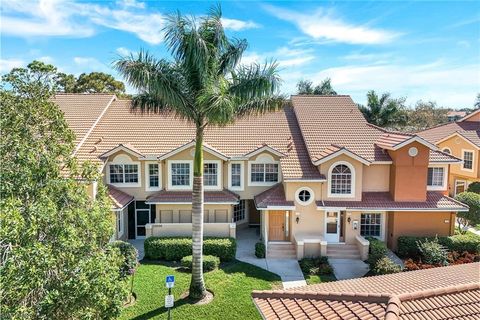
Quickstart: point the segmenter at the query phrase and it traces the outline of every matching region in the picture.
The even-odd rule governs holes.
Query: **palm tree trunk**
[[[196,133],[196,139],[194,161],[194,172],[192,198],[192,275],[189,293],[190,297],[196,299],[200,299],[205,296],[206,292],[203,276],[203,230],[204,212],[203,159],[203,126],[198,126]]]

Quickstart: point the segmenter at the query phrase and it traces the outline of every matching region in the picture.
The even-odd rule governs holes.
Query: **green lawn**
[[[145,262],[141,264],[135,276],[134,291],[137,295],[137,300],[135,305],[124,309],[120,319],[166,319],[167,312],[164,306],[164,297],[167,292],[165,285],[165,276],[171,274],[175,275],[175,285],[173,292],[175,299],[175,306],[172,310],[172,319],[261,319],[251,299],[251,290],[263,290],[275,288],[281,288],[281,281],[279,276],[249,264],[237,261],[221,265],[220,269],[205,273],[206,287],[214,293],[214,299],[210,304],[199,306],[192,306],[186,299],[179,300],[180,296],[188,290],[190,278],[190,273],[184,272],[177,268],[152,262]]]
[[[315,284],[327,282],[336,281],[336,277],[332,274],[333,275],[310,275],[304,274],[305,279],[307,284],[309,285],[311,284]]]

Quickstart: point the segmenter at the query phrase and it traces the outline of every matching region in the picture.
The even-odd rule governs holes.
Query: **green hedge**
[[[120,268],[120,276],[123,278],[133,273],[137,266],[137,251],[133,245],[124,241],[118,240],[110,243],[109,246],[113,248],[117,248],[123,257],[123,262]]]
[[[150,237],[145,240],[144,246],[146,258],[154,260],[180,261],[183,257],[192,255],[192,239],[183,237]],[[212,255],[220,258],[221,261],[230,261],[235,258],[236,250],[236,242],[234,238],[223,238],[208,237],[204,238],[203,255]]]
[[[210,255],[204,255],[203,258],[203,264],[202,262],[203,267],[203,271],[211,271],[218,268],[219,264],[220,264],[220,260],[218,257]],[[181,263],[182,267],[192,270],[192,255],[188,255],[190,256],[186,256],[181,259]]]
[[[369,256],[367,261],[370,267],[370,269],[372,269],[376,266],[377,262],[385,256],[387,252],[387,248],[385,243],[375,238],[371,237],[366,237],[369,242]]]
[[[257,242],[255,245],[255,256],[258,258],[265,258],[266,252],[265,244],[262,242]]]
[[[460,235],[438,237],[438,242],[449,251],[455,251],[460,253],[466,251],[472,253],[480,253],[480,236],[470,233],[466,234]],[[424,237],[404,236],[398,237],[397,248],[397,252],[400,257],[405,258],[417,258],[421,255],[417,245],[417,242],[433,241],[436,237]]]

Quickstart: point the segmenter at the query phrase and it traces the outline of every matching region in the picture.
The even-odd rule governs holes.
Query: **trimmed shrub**
[[[265,246],[263,242],[257,242],[255,245],[255,256],[258,258],[265,258]]]
[[[398,273],[402,271],[402,268],[387,256],[384,256],[377,261],[373,269],[374,274],[377,275],[383,275],[387,274]]]
[[[304,274],[309,275],[329,275],[333,274],[333,269],[329,263],[328,262],[328,258],[326,257],[322,257],[318,258],[304,258],[299,261],[299,264],[301,269]]]
[[[460,229],[466,228],[466,227],[475,225],[480,224],[480,193],[470,192],[463,192],[456,195],[455,199],[469,206],[469,210],[465,212],[457,212],[457,222],[459,223]]]
[[[203,258],[203,270],[206,271],[211,271],[218,268],[219,264],[220,264],[220,260],[218,257],[210,255],[204,255]],[[188,255],[190,256],[186,256],[181,259],[181,266],[190,270],[192,269],[192,255]]]
[[[448,237],[438,237],[438,243],[447,248],[448,251],[453,251],[462,252],[467,251],[471,253],[480,253],[480,236],[472,233],[461,234]],[[397,247],[397,254],[402,258],[419,258],[421,254],[417,246],[417,242],[422,242],[434,240],[436,237],[424,237],[402,236],[398,238]]]
[[[369,256],[367,261],[368,265],[369,263],[370,269],[374,269],[378,261],[385,256],[387,252],[387,248],[384,242],[372,237],[368,237],[367,239],[370,243],[369,250]]]
[[[474,182],[470,184],[469,185],[467,189],[467,192],[473,192],[479,194],[480,194],[480,182]]]
[[[150,237],[145,240],[144,246],[146,258],[154,260],[180,261],[184,257],[192,254],[192,238],[176,237]],[[203,254],[206,255],[211,255],[219,257],[221,261],[230,261],[235,258],[236,250],[236,241],[232,238],[220,238],[208,237],[204,239]]]
[[[118,249],[123,257],[123,263],[120,267],[120,276],[123,278],[127,277],[128,275],[132,273],[130,270],[134,270],[137,265],[137,251],[135,247],[131,244],[127,242],[118,240],[109,244],[110,247]]]
[[[421,254],[423,262],[428,263],[426,264],[440,265],[444,266],[448,265],[448,257],[447,250],[440,244],[436,238],[434,240],[430,241],[421,242],[417,242],[418,249]]]

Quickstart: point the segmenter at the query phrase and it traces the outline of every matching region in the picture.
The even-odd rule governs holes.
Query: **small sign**
[[[168,275],[166,278],[166,287],[169,288],[173,288],[175,280],[174,275]]]
[[[172,308],[174,305],[174,296],[172,295],[166,295],[165,298],[165,307],[168,308]]]

